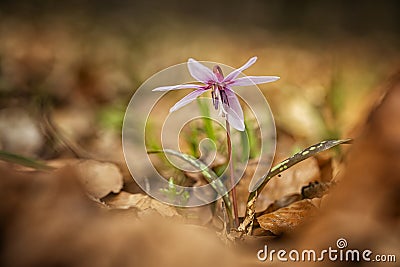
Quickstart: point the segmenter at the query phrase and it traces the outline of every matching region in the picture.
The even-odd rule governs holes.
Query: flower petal
[[[191,58],[189,58],[188,63],[188,68],[190,73],[192,77],[201,82],[206,83],[210,81],[218,81],[217,78],[211,70],[202,64],[195,60]]]
[[[180,84],[182,85],[165,86],[158,87],[152,90],[153,91],[168,91],[182,89],[190,89],[190,88],[194,89],[198,89],[203,88],[203,86],[194,84]]]
[[[257,58],[258,57],[253,57],[249,59],[244,65],[228,74],[224,80],[226,82],[228,82],[233,80],[242,72],[246,69],[248,68],[256,62]]]
[[[228,85],[233,86],[251,86],[251,85],[267,83],[275,81],[280,79],[280,77],[276,76],[247,76],[245,77],[239,78],[235,80],[234,80]]]
[[[225,89],[226,94],[228,98],[229,104],[229,106],[225,104],[224,108],[227,112],[227,119],[231,126],[239,131],[244,131],[245,129],[243,111],[241,107],[238,99],[234,92],[229,89]]]
[[[199,96],[208,90],[203,89],[199,89],[190,93],[183,98],[174,105],[170,110],[170,112],[173,112],[179,109],[193,101]]]

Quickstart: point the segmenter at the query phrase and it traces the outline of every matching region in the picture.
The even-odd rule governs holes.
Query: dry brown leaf
[[[260,216],[264,214],[273,212],[277,210],[290,205],[295,202],[299,201],[303,199],[311,199],[316,207],[320,208],[321,198],[326,195],[331,187],[335,185],[335,183],[327,182],[322,182],[314,181],[305,186],[303,186],[301,190],[301,194],[297,193],[287,195],[275,201],[269,205],[267,209],[260,214]]]
[[[369,114],[365,125],[346,156],[346,167],[336,179],[341,182],[329,193],[321,199],[321,208],[325,215],[319,217],[300,231],[295,232],[291,243],[297,250],[308,249],[320,251],[334,245],[341,238],[346,240],[348,244],[347,248],[361,251],[367,248],[374,253],[371,257],[371,262],[350,262],[345,265],[364,266],[383,266],[382,262],[374,262],[374,255],[381,253],[397,256],[400,248],[400,205],[400,163],[400,120],[400,72],[394,78],[383,99],[379,100],[376,107]],[[345,264],[327,259],[323,261],[296,263],[296,266],[340,266]],[[399,263],[387,262],[389,266],[399,266]]]
[[[107,162],[101,162],[93,160],[85,160],[80,162],[76,165],[77,169],[80,179],[88,193],[92,196],[96,198],[102,198],[111,193],[119,193],[123,186],[123,180],[122,175],[119,169],[115,164]]]
[[[302,187],[301,192],[302,197],[310,199],[315,198],[320,198],[326,194],[327,194],[330,189],[337,184],[334,182],[322,182],[314,181],[312,182],[311,182],[307,185]]]
[[[122,209],[128,209],[133,207],[137,208],[141,207],[142,208],[149,208],[150,206],[149,199],[145,195],[141,194],[132,194],[122,191],[119,193],[120,194],[107,196],[106,198],[102,199],[107,205],[113,208]]]
[[[302,199],[302,198],[301,194],[295,193],[296,194],[292,194],[282,197],[282,198],[275,201],[268,206],[268,208],[262,213],[270,213],[275,211],[281,208],[286,207],[293,203]]]
[[[256,203],[256,211],[260,212],[264,211],[275,201],[282,199],[289,195],[300,193],[302,187],[313,181],[320,181],[320,171],[318,161],[313,157],[305,160],[299,163],[283,172],[279,176],[273,177],[263,190],[259,196]],[[257,165],[257,160],[250,160],[243,177],[240,181],[237,187],[239,216],[244,216],[246,208],[246,204],[248,195],[248,186],[252,177],[253,177],[254,171]],[[286,157],[282,156],[275,159],[274,165]]]
[[[283,208],[271,213],[263,215],[257,218],[258,222],[263,229],[268,230],[277,235],[282,233],[291,231],[295,228],[303,223],[307,219],[315,215],[317,210],[316,206],[308,199],[304,199],[306,200],[299,201],[292,204],[287,207]]]
[[[178,213],[176,209],[173,207],[160,202],[146,195],[142,194],[132,194],[122,191],[117,195],[113,195],[106,197],[103,201],[108,205],[113,208],[120,209],[125,209],[134,208],[138,210],[138,215],[141,217],[151,214],[156,214],[160,215],[164,217],[182,217]]]
[[[314,158],[310,158],[299,163],[285,171],[280,174],[282,175],[272,178],[271,180],[267,185],[259,197],[257,204],[257,209],[262,207],[258,205],[263,201],[267,201],[269,199],[272,203],[272,201],[280,199],[285,196],[296,193],[300,192],[302,187],[312,181],[319,181],[320,177],[320,172],[317,160]]]
[[[227,249],[217,238],[214,232],[204,227],[187,225],[165,218],[159,218],[149,217],[142,220],[132,220],[129,210],[122,210],[118,212],[106,211],[100,208],[87,198],[76,178],[76,171],[72,168],[63,168],[50,173],[37,172],[33,173],[22,173],[0,165],[0,172],[3,176],[0,180],[0,192],[5,201],[0,201],[1,232],[3,245],[0,258],[1,266],[74,266],[78,267],[95,266],[101,267],[122,266],[143,266],[156,267],[161,265],[168,267],[191,266],[243,266],[241,254]]]
[[[315,198],[311,199],[311,200],[314,206],[318,207],[316,208],[321,208],[322,198]]]

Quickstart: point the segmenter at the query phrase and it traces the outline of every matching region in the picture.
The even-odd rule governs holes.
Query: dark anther
[[[216,110],[218,110],[219,101],[218,100],[218,95],[215,93],[214,89],[210,92],[212,93],[212,97],[213,105]]]
[[[226,90],[219,90],[222,102],[222,103],[227,105],[230,106],[229,103],[227,95],[225,91]]]

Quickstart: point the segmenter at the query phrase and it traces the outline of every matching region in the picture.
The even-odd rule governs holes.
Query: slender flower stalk
[[[188,68],[191,75],[197,81],[204,85],[192,84],[183,84],[171,86],[164,86],[153,89],[153,91],[167,91],[192,88],[196,90],[187,95],[175,104],[169,111],[172,112],[177,110],[188,104],[207,91],[211,90],[212,101],[215,109],[220,111],[220,115],[226,118],[227,143],[229,162],[229,168],[230,182],[232,186],[231,192],[235,221],[235,227],[239,227],[239,222],[238,211],[232,154],[231,131],[230,126],[239,131],[244,131],[245,128],[243,112],[238,99],[235,93],[232,89],[233,86],[248,86],[276,81],[280,78],[276,76],[248,76],[237,78],[244,70],[248,68],[256,62],[257,57],[252,57],[241,67],[233,71],[225,77],[224,76],[221,68],[217,65],[211,70],[194,59],[188,59]]]
[[[226,113],[226,124],[227,146],[228,154],[229,162],[228,160],[229,170],[230,181],[232,188],[231,193],[233,206],[234,216],[235,221],[234,222],[234,226],[236,229],[239,225],[238,207],[236,190],[234,176],[234,169],[232,157],[232,148],[231,135],[229,119],[229,115]],[[220,101],[222,102],[221,109],[224,112],[226,112],[223,106],[224,105],[230,106],[226,93],[224,89],[217,90],[220,94]],[[224,78],[222,70],[217,64],[213,69],[213,72],[219,80],[223,80]],[[213,104],[216,109],[218,109],[219,100],[215,93],[213,89],[212,94]]]
[[[232,186],[232,190],[231,191],[233,207],[235,221],[234,222],[234,226],[236,229],[239,225],[238,207],[236,189],[234,177],[234,168],[232,158],[232,146],[231,139],[230,134],[231,136],[230,129],[230,125],[228,121],[229,120],[226,120],[227,138],[227,142],[229,161],[229,166],[230,182]]]

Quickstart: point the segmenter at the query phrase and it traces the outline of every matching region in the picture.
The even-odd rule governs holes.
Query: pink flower
[[[193,101],[199,96],[209,90],[211,90],[213,104],[216,110],[220,109],[220,113],[225,117],[232,127],[240,131],[244,131],[245,127],[244,122],[243,112],[237,97],[232,89],[233,86],[248,86],[276,81],[280,78],[276,76],[249,76],[237,78],[241,72],[248,68],[256,62],[257,57],[253,57],[241,67],[233,71],[224,78],[221,68],[217,65],[211,70],[197,61],[191,58],[188,61],[188,68],[191,76],[199,82],[203,83],[203,85],[193,84],[185,84],[170,86],[164,86],[153,89],[153,91],[167,91],[192,88],[196,90],[188,94],[174,105],[170,110],[170,113],[179,109]]]

